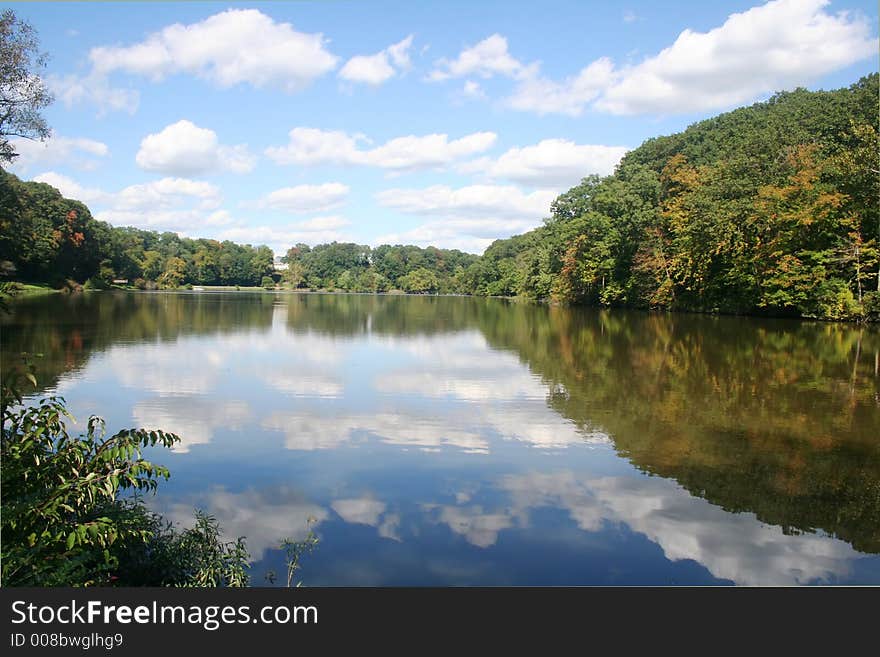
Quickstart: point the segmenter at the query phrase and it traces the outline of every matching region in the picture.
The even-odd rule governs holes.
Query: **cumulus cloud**
[[[339,77],[349,82],[357,82],[376,86],[380,85],[401,72],[408,70],[411,66],[408,52],[414,36],[410,35],[404,39],[373,55],[358,55],[349,59],[339,72]]]
[[[600,57],[564,80],[553,80],[541,74],[539,61],[526,65],[510,54],[506,38],[497,34],[463,50],[455,60],[440,59],[427,79],[435,81],[468,76],[484,77],[502,76],[517,81],[513,91],[501,104],[516,110],[544,114],[580,115],[588,107],[615,114],[672,114],[722,109],[748,102],[773,91],[791,89],[877,54],[878,40],[871,33],[871,24],[865,17],[846,11],[831,13],[826,10],[830,0],[775,0],[731,16],[720,26],[705,33],[684,29],[672,45],[634,66],[616,66],[608,57]],[[628,11],[623,19],[630,23],[639,17]]]
[[[301,90],[314,80],[335,68],[338,58],[327,50],[324,35],[299,32],[289,23],[280,23],[256,9],[229,9],[201,21],[185,25],[176,23],[150,35],[144,40],[131,45],[98,47],[91,50],[89,56],[95,72],[102,76],[117,71],[143,76],[156,81],[177,73],[191,74],[224,88],[246,83],[257,88],[272,86],[292,92]]]
[[[466,80],[462,89],[461,95],[465,98],[472,99],[485,99],[487,95],[480,84],[472,80]]]
[[[507,39],[501,35],[496,33],[474,45],[464,48],[454,60],[444,58],[438,59],[435,63],[435,68],[428,74],[428,81],[440,81],[458,77],[475,76],[486,78],[490,78],[497,75],[508,77],[516,77],[527,73],[528,68],[509,53]]]
[[[352,135],[342,131],[327,131],[315,128],[297,127],[290,131],[288,144],[281,147],[271,147],[265,150],[266,155],[279,164],[313,165],[321,164],[366,165],[398,172],[443,167],[463,157],[486,151],[496,142],[497,134],[490,132],[477,132],[451,141],[447,134],[412,135],[394,138],[380,146],[371,149],[360,146],[369,141],[364,135]]]
[[[538,188],[566,188],[575,185],[585,176],[590,174],[609,175],[628,149],[622,146],[579,144],[563,139],[546,139],[532,146],[511,148],[496,159],[482,158],[459,165],[457,169],[463,173],[481,173],[493,179],[504,179]]]
[[[17,172],[25,172],[36,166],[66,165],[81,169],[94,169],[99,163],[96,158],[106,157],[109,153],[109,147],[102,142],[86,138],[73,138],[61,136],[54,133],[44,141],[16,138],[11,140],[14,150],[18,155],[10,168]]]
[[[179,178],[164,178],[157,181],[129,186],[108,197],[110,207],[94,212],[95,218],[117,225],[133,226],[156,230],[168,230],[185,233],[211,226],[222,226],[232,222],[229,213],[220,209],[221,195],[217,187],[209,183]]]
[[[350,191],[348,186],[337,182],[331,182],[318,185],[300,185],[292,187],[281,188],[270,193],[260,201],[261,207],[271,208],[293,213],[300,213],[323,212],[337,208],[345,202]],[[338,228],[338,224],[331,227]],[[326,229],[326,224],[322,228]]]
[[[375,197],[381,205],[408,214],[441,217],[452,219],[504,221],[538,221],[549,213],[550,204],[556,197],[556,193],[540,190],[526,194],[515,186],[477,185],[455,188],[444,185],[435,185],[426,188],[412,189],[395,188],[378,192]]]
[[[34,181],[47,183],[57,188],[65,197],[77,199],[94,206],[92,210],[95,218],[119,226],[132,226],[155,230],[169,230],[181,233],[230,224],[234,220],[227,211],[220,208],[222,198],[219,188],[207,182],[168,177],[147,183],[131,185],[115,192],[86,187],[66,176],[50,171],[35,176]]]
[[[505,100],[505,104],[513,109],[533,112],[540,115],[556,113],[572,116],[579,116],[587,104],[598,97],[614,80],[614,66],[609,58],[600,58],[583,69],[576,75],[560,82],[555,81],[536,75],[530,75],[519,82],[512,95]]]
[[[132,115],[139,106],[140,95],[137,90],[111,86],[106,76],[99,73],[92,72],[84,76],[73,74],[62,76],[51,75],[47,77],[47,84],[57,99],[64,103],[65,107],[77,107],[87,103],[96,106],[98,117],[102,117],[111,111],[124,111]]]
[[[733,106],[774,90],[790,89],[868,57],[876,57],[878,42],[872,35],[869,21],[848,12],[827,13],[828,0],[777,0],[729,17],[722,26],[704,33],[684,30],[672,45],[635,66],[619,71],[617,81],[608,87],[597,104],[598,109],[618,114],[667,113],[701,111]]]
[[[415,189],[388,189],[375,194],[379,204],[406,214],[430,218],[434,220],[405,232],[392,233],[378,237],[376,243],[404,243],[455,248],[479,254],[495,239],[535,228],[549,212],[550,203],[557,197],[557,191],[541,189],[527,194],[515,186],[487,185],[475,185],[457,188],[441,185],[435,185],[427,188]]]
[[[313,245],[337,241],[350,241],[350,239],[342,230],[350,225],[350,221],[339,215],[314,217],[310,219],[278,226],[261,225],[257,226],[238,226],[225,229],[219,235],[220,239],[257,244],[267,244],[276,254],[283,254],[291,246],[298,243]]]
[[[254,168],[256,160],[248,151],[246,145],[228,146],[221,145],[216,134],[213,130],[202,128],[187,120],[181,120],[169,125],[159,132],[147,136],[142,140],[136,159],[137,165],[146,170],[181,176],[197,175],[219,170],[230,171],[236,173],[246,173]]]
[[[52,171],[39,174],[32,179],[36,182],[40,182],[48,184],[56,188],[64,197],[81,201],[88,204],[96,202],[100,202],[107,199],[108,195],[103,191],[97,188],[89,188],[85,187],[68,177]]]

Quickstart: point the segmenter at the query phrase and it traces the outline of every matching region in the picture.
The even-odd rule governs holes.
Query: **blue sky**
[[[553,198],[590,173],[609,174],[622,154],[650,137],[677,131],[696,121],[797,86],[828,89],[846,86],[878,68],[877,3],[858,0],[776,0],[772,2],[482,2],[330,2],[184,3],[18,3],[11,6],[37,29],[43,48],[51,57],[45,76],[57,99],[45,114],[55,133],[47,143],[20,142],[15,174],[55,185],[66,195],[86,201],[95,216],[111,223],[270,246],[279,254],[296,242],[414,243],[481,252],[493,240],[539,226]]]

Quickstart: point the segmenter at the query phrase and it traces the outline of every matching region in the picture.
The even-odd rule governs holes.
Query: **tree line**
[[[479,260],[478,256],[459,251],[430,247],[382,245],[372,249],[368,246],[335,242],[311,247],[305,244],[298,244],[290,249],[282,259],[289,266],[283,277],[285,282],[296,288],[331,289],[358,292],[384,292],[395,290],[411,293],[456,293],[464,291],[461,283],[466,269]]]
[[[467,293],[549,298],[568,303],[713,312],[788,315],[826,319],[856,319],[880,316],[880,165],[878,161],[878,77],[875,73],[842,90],[811,92],[801,89],[697,123],[680,133],[648,140],[624,157],[611,177],[590,176],[556,199],[543,226],[526,234],[494,242],[463,277]]]
[[[374,248],[364,245],[334,242],[313,247],[301,243],[293,247],[281,258],[289,267],[276,273],[273,252],[269,247],[214,240],[183,238],[174,233],[113,226],[93,218],[87,206],[80,201],[64,198],[58,190],[45,183],[22,181],[12,174],[0,170],[0,259],[6,274],[19,281],[45,283],[58,287],[69,281],[100,289],[111,286],[114,280],[124,280],[141,288],[172,289],[187,285],[287,286],[294,288],[326,289],[359,292],[382,292],[397,290],[413,293],[449,293],[463,291],[460,282],[465,271],[479,257],[456,250],[385,245]]]
[[[120,277],[143,287],[175,288],[184,285],[257,285],[364,292],[454,293],[484,296],[517,296],[563,303],[729,313],[786,315],[827,319],[876,319],[880,313],[880,169],[878,162],[878,74],[873,74],[844,89],[812,92],[801,89],[694,124],[681,133],[650,139],[624,157],[612,176],[589,176],[556,199],[543,226],[524,234],[496,241],[480,256],[432,247],[344,244],[295,245],[282,257],[287,271],[275,272],[272,249],[114,226],[93,219],[84,203],[64,198],[48,184],[21,181],[10,173],[0,172],[0,261],[18,280],[60,283],[68,279],[103,288]]]
[[[0,172],[0,261],[6,262],[6,269],[17,281],[48,283],[58,287],[68,280],[100,288],[110,286],[114,280],[123,279],[140,287],[176,288],[188,284],[223,285],[260,285],[264,277],[274,274],[273,253],[267,246],[240,245],[230,241],[182,238],[172,232],[159,232],[126,227],[117,227],[94,219],[85,204],[63,197],[59,191],[46,183],[24,182],[8,172]]]

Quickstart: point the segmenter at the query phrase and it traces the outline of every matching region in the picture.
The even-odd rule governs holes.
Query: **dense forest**
[[[880,313],[880,166],[878,162],[878,74],[872,74],[846,89],[828,92],[799,90],[774,95],[770,100],[699,122],[681,133],[649,140],[623,158],[612,177],[589,177],[556,199],[545,225],[529,233],[493,243],[466,275],[465,288],[472,293],[550,298],[572,303],[737,313],[782,314],[829,319],[852,319]]]
[[[99,289],[110,287],[114,280],[125,280],[137,287],[171,289],[187,285],[275,286],[278,282],[289,287],[367,292],[383,292],[393,289],[416,293],[457,292],[456,278],[479,257],[459,251],[409,246],[381,246],[376,248],[348,243],[334,243],[310,247],[302,243],[290,249],[282,259],[290,264],[285,272],[275,272],[273,251],[266,246],[239,245],[229,241],[182,238],[172,232],[158,232],[111,225],[94,219],[84,203],[64,198],[57,189],[45,183],[25,182],[10,173],[0,171],[0,261],[7,275],[19,281],[46,283],[60,288],[71,281]]]
[[[366,292],[458,293],[485,296],[518,296],[574,304],[811,317],[825,319],[877,319],[880,314],[880,168],[878,161],[878,74],[872,74],[846,89],[812,92],[801,89],[697,123],[681,133],[649,140],[623,157],[613,176],[590,176],[557,198],[544,225],[530,232],[494,242],[480,257],[458,251],[410,246],[370,246],[345,243],[294,246],[283,257],[288,270],[276,273],[271,249],[113,226],[93,219],[87,207],[43,183],[26,182],[0,171],[0,263],[14,279],[61,284],[68,279],[103,288],[120,278],[142,287],[174,288],[184,285],[256,285]]]
[[[25,182],[6,172],[0,172],[0,259],[16,280],[61,286],[67,279],[99,288],[109,286],[114,279],[126,279],[144,286],[151,282],[163,288],[175,288],[185,284],[260,285],[264,276],[273,274],[273,252],[267,247],[243,246],[227,241],[182,238],[174,233],[115,227],[93,218],[88,208],[81,202],[64,198],[55,188],[45,183]]]

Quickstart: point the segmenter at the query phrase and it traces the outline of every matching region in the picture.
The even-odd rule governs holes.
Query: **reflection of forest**
[[[676,479],[691,492],[731,511],[752,511],[761,520],[793,532],[822,529],[847,541],[861,551],[880,552],[880,397],[877,365],[880,336],[876,331],[846,325],[678,315],[582,311],[515,306],[506,320],[480,325],[490,344],[512,349],[555,390],[565,390],[547,401],[554,409],[579,424],[603,429],[611,436],[619,453],[646,472]]]
[[[51,387],[62,373],[83,365],[90,354],[118,343],[170,341],[181,335],[270,329],[275,303],[286,306],[287,328],[294,333],[424,335],[479,328],[493,348],[514,352],[554,390],[547,404],[583,427],[602,429],[613,438],[618,452],[644,471],[677,480],[691,492],[731,511],[751,511],[761,520],[793,532],[820,529],[840,537],[861,551],[880,552],[880,381],[877,373],[880,345],[878,330],[837,324],[554,308],[492,299],[352,295],[192,294],[102,294],[26,299],[15,303],[13,316],[3,320],[3,363],[22,350],[46,354],[38,361],[41,384]]]
[[[53,387],[62,374],[82,367],[93,353],[101,352],[116,344],[172,341],[181,336],[222,332],[229,333],[250,329],[269,328],[272,320],[273,295],[251,294],[228,295],[189,293],[130,293],[101,292],[95,293],[25,297],[13,302],[11,316],[0,314],[0,329],[2,333],[2,354],[4,367],[19,360],[21,352],[43,356],[32,358],[41,388]]]

